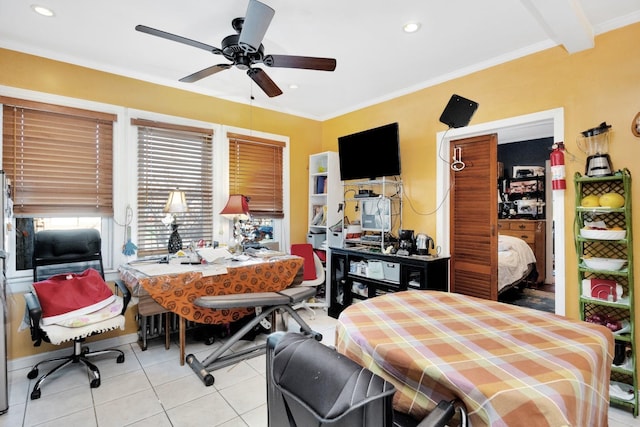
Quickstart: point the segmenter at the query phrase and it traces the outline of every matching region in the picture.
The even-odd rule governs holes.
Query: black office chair
[[[297,333],[276,332],[269,336],[267,342],[267,391],[268,423],[269,427],[326,427],[443,427],[453,422],[466,426],[466,410],[458,403],[444,401],[423,420],[417,421],[405,414],[396,413],[392,408],[392,400],[395,389],[393,385],[335,350],[307,336]]]
[[[25,296],[30,323],[31,337],[36,347],[43,341],[56,345],[73,340],[73,353],[68,356],[45,360],[36,364],[28,374],[29,380],[38,377],[40,365],[51,362],[61,362],[48,372],[40,377],[36,383],[31,394],[31,399],[38,399],[41,395],[40,387],[50,375],[72,364],[81,363],[86,366],[92,376],[90,388],[100,387],[100,373],[98,368],[88,360],[92,357],[108,354],[115,354],[117,363],[124,363],[124,353],[116,348],[92,352],[82,345],[86,337],[118,328],[124,328],[124,314],[131,297],[129,290],[120,280],[115,280],[120,299],[111,304],[122,304],[122,310],[117,314],[103,314],[120,305],[105,307],[102,312],[96,312],[83,316],[79,324],[56,324],[44,325],[42,321],[43,313],[41,305],[35,292],[27,292]],[[101,250],[101,237],[96,229],[77,229],[75,230],[47,230],[36,233],[34,240],[33,267],[33,282],[40,282],[55,275],[71,273],[82,273],[91,269],[97,270],[104,281],[104,271]]]

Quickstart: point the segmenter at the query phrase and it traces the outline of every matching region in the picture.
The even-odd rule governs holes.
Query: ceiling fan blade
[[[275,13],[274,9],[256,0],[250,0],[238,42],[238,44],[246,53],[254,53],[258,51],[266,32]]]
[[[263,61],[264,64],[271,67],[275,67],[294,68],[327,71],[334,71],[336,67],[336,60],[332,58],[324,58],[300,56],[280,55],[267,55]]]
[[[262,69],[258,68],[252,68],[247,71],[247,73],[252,80],[270,97],[274,97],[282,94],[281,90]]]
[[[135,30],[155,36],[174,41],[198,48],[208,51],[215,54],[220,54],[223,52],[218,48],[213,46],[180,36],[172,34],[167,32],[142,25],[136,25]]]
[[[221,71],[226,70],[232,67],[232,64],[219,64],[204,69],[185,77],[180,79],[180,82],[192,83],[214,74]]]

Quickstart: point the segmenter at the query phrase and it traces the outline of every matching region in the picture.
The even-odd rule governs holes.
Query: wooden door
[[[465,167],[457,171],[451,169],[450,220],[451,276],[450,291],[497,301],[498,252],[497,247],[498,192],[497,185],[497,133],[451,141],[450,159],[458,152]]]

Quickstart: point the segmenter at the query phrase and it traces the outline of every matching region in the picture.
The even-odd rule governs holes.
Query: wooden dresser
[[[498,228],[500,234],[508,235],[520,238],[529,244],[535,255],[536,259],[536,265],[538,273],[538,283],[545,283],[546,259],[546,220],[510,219],[502,219],[498,221]]]

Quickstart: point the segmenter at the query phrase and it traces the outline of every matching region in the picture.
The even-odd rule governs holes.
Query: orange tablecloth
[[[452,293],[428,291],[405,291],[369,299],[350,306],[340,314],[336,330],[337,350],[393,383],[397,390],[394,396],[394,407],[404,413],[410,413],[420,419],[442,399],[458,398],[463,401],[469,413],[470,424],[474,426],[606,426],[608,417],[609,391],[609,377],[613,355],[613,334],[605,327],[525,308]]]
[[[179,315],[185,319],[205,324],[221,324],[237,320],[253,312],[253,308],[231,309],[219,310],[199,307],[193,304],[197,297],[215,295],[279,291],[286,288],[292,284],[303,263],[303,259],[295,256],[289,256],[266,260],[256,260],[240,263],[235,266],[231,261],[226,274],[204,276],[197,265],[190,272],[166,275],[148,276],[129,266],[120,267],[120,275],[130,288],[136,289],[138,284],[157,302],[166,309]]]

